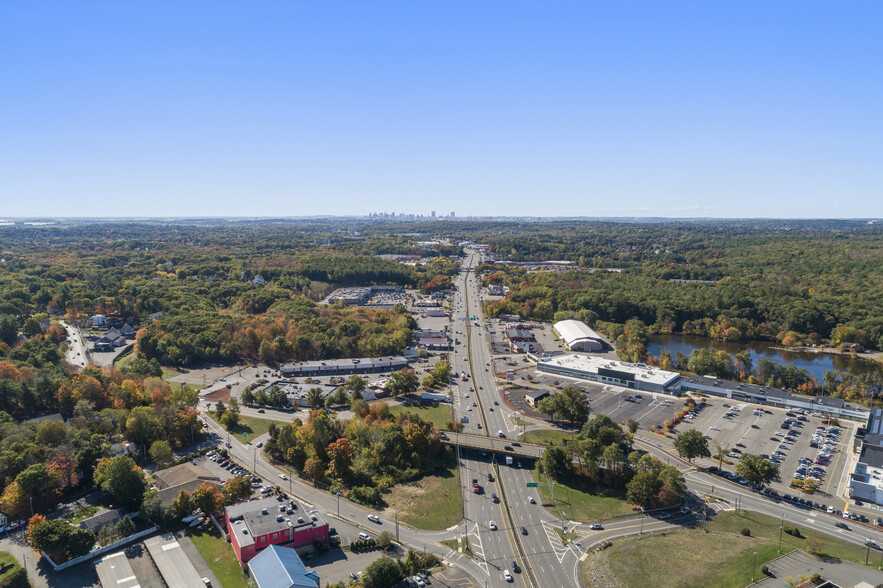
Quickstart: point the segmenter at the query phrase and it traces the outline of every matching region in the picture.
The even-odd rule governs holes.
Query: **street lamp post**
[[[752,582],[756,581],[755,580],[756,562],[757,551],[753,553],[754,559],[753,558],[752,578]]]
[[[340,514],[340,492],[338,492],[336,493],[337,501],[337,515],[339,518]]]
[[[643,531],[643,524],[644,516],[644,512],[642,509],[641,514],[640,529],[639,534],[642,535]]]

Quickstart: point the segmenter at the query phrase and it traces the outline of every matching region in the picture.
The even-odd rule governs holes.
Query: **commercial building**
[[[100,581],[102,588],[140,588],[140,584],[134,573],[132,568],[124,551],[120,551],[105,556],[99,559],[94,562],[96,572]]]
[[[805,410],[839,418],[857,421],[865,425],[871,413],[866,409],[850,405],[840,398],[825,396],[811,396],[799,395],[783,389],[718,379],[712,376],[695,376],[682,379],[679,383],[680,391],[700,393],[783,408]]]
[[[254,501],[250,501],[227,507],[225,513],[226,524],[233,549],[240,563],[247,562],[265,548],[271,545],[283,545],[294,548],[312,545],[316,542],[329,540],[329,523],[315,510],[306,511],[294,501],[278,502],[274,497]]]
[[[431,309],[427,309],[425,313],[427,317],[446,317],[447,313],[444,309],[438,308]]]
[[[248,565],[252,578],[259,588],[319,588],[320,578],[316,572],[307,570],[301,559],[294,549],[272,545],[250,560]]]
[[[171,588],[189,588],[205,586],[200,575],[173,534],[170,533],[153,537],[146,540],[144,544],[167,586]]]
[[[883,447],[875,445],[864,444],[858,462],[848,482],[850,497],[854,499],[867,501],[876,504],[883,504]]]
[[[553,326],[553,331],[561,338],[568,349],[572,351],[589,352],[601,352],[605,347],[604,340],[600,335],[583,322],[575,320],[565,320],[557,322]]]
[[[358,373],[385,372],[398,370],[408,366],[408,360],[401,356],[391,356],[389,357],[341,359],[287,363],[281,366],[280,371],[284,377],[297,377],[331,375],[346,375]]]
[[[524,328],[521,324],[517,327],[507,328],[505,332],[505,337],[511,342],[535,342],[535,337],[531,330]]]
[[[538,361],[537,370],[541,372],[579,379],[625,387],[636,390],[672,394],[676,392],[678,383],[681,378],[680,374],[641,364],[633,364],[611,360],[601,357],[566,354],[550,358],[543,358]]]
[[[545,390],[527,390],[523,395],[523,399],[531,406],[535,408],[539,401],[550,396],[549,392]]]

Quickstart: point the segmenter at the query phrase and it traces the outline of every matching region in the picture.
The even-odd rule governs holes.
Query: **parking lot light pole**
[[[752,576],[752,582],[756,581],[755,580],[756,564],[756,560],[757,552],[752,553],[754,557],[753,561]]]

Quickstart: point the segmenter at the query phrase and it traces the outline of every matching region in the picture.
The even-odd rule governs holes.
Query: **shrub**
[[[747,537],[751,536],[751,532],[749,528],[743,528],[742,530],[741,528],[740,534]]]
[[[18,566],[17,569],[7,574],[0,582],[0,588],[29,588],[30,585],[27,579],[26,573],[24,569]]]
[[[810,581],[815,583],[820,581],[821,579],[821,575],[817,573],[813,573],[809,578]]]

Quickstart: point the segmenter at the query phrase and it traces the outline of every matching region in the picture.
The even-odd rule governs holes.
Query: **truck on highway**
[[[506,465],[510,466],[513,464],[513,460],[512,456],[506,456]]]
[[[478,482],[478,479],[473,479],[472,482],[472,488],[474,493],[479,494],[481,493],[481,487]]]

